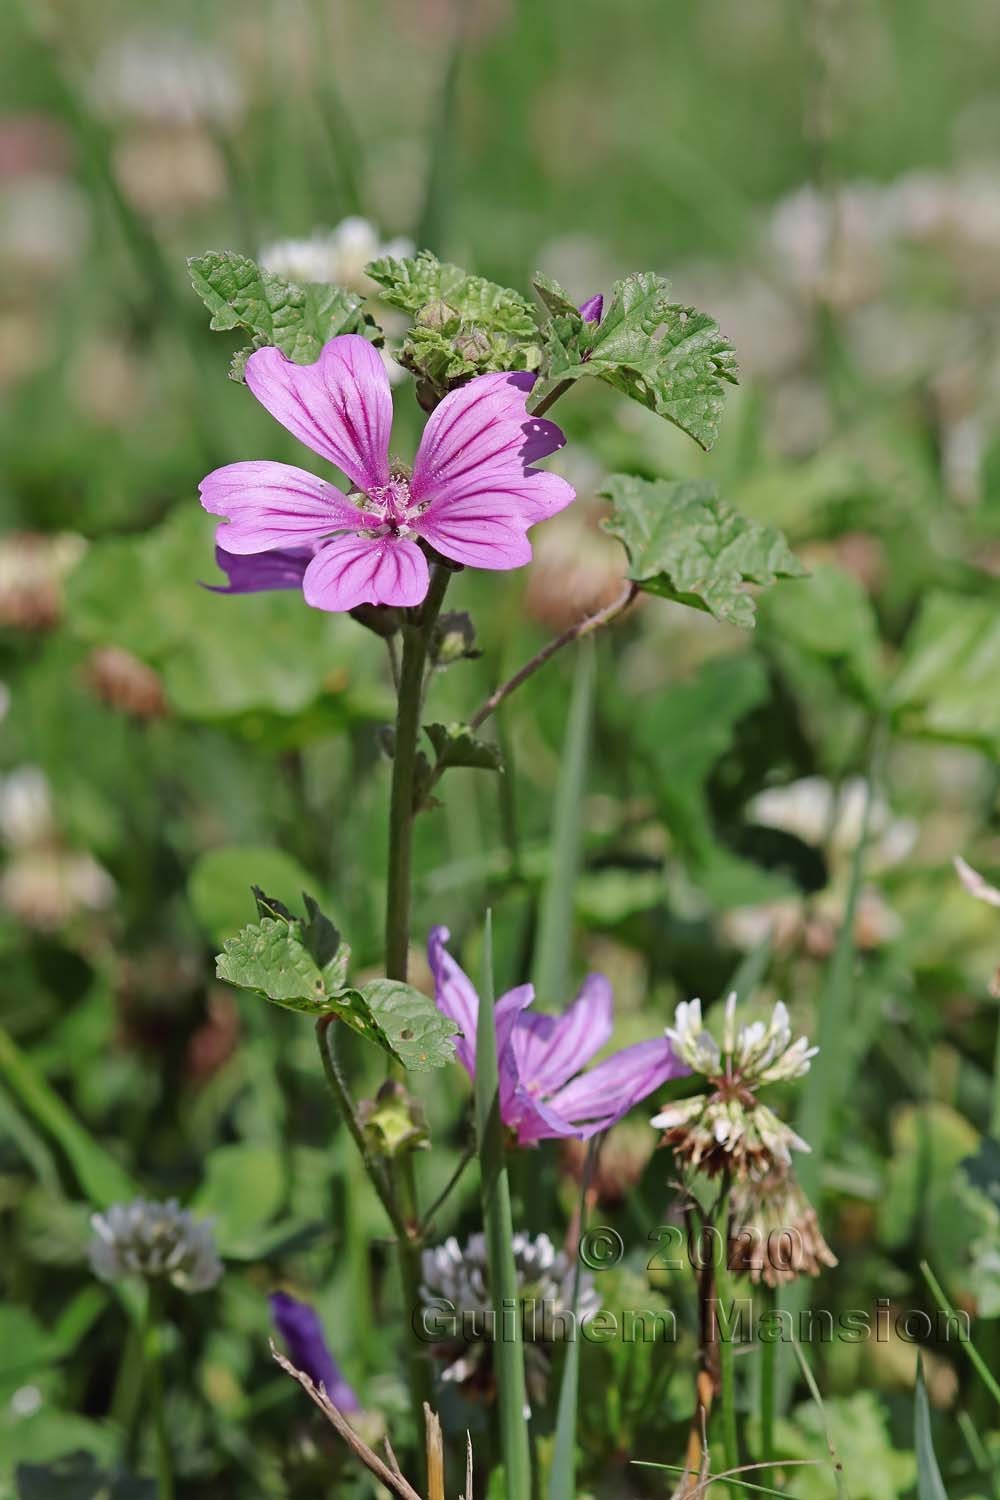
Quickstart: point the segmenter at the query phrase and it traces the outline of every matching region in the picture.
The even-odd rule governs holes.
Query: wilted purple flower
[[[533,985],[519,986],[499,998],[495,1007],[500,1109],[504,1125],[516,1132],[519,1145],[529,1145],[546,1138],[575,1137],[585,1139],[609,1127],[666,1080],[688,1072],[665,1036],[626,1047],[583,1075],[580,1070],[611,1039],[613,1002],[611,987],[605,976],[593,974],[586,977],[578,997],[562,1015],[524,1013],[534,1000]],[[449,929],[436,927],[429,937],[429,956],[438,1008],[458,1024],[463,1035],[455,1038],[457,1056],[470,1076],[474,1077],[479,998],[470,980],[445,948]]]
[[[585,322],[599,323],[603,315],[603,295],[599,293],[587,299],[578,309]]]
[[[312,1306],[280,1290],[270,1295],[269,1302],[274,1325],[286,1345],[291,1362],[311,1379],[316,1387],[323,1386],[331,1402],[344,1413],[358,1413],[361,1409],[361,1404],[330,1352],[318,1314]]]
[[[485,374],[447,395],[427,421],[412,471],[389,460],[392,403],[388,378],[378,350],[357,334],[330,339],[313,365],[295,364],[273,346],[256,351],[246,363],[246,382],[261,404],[299,439],[346,474],[352,487],[349,495],[302,469],[268,460],[236,463],[216,470],[201,482],[202,503],[208,511],[227,518],[216,539],[227,554],[248,555],[313,547],[302,581],[306,601],[316,608],[343,612],[364,603],[410,606],[422,602],[429,584],[428,561],[420,541],[454,562],[489,569],[510,569],[531,560],[527,528],[564,508],[575,496],[566,480],[532,466],[565,444],[559,427],[528,414],[525,403],[536,377],[524,372]],[[248,591],[248,574],[236,583],[231,572],[230,592]]]

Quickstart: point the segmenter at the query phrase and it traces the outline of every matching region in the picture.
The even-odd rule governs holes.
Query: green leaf
[[[423,727],[436,754],[436,768],[441,770],[453,767],[467,767],[503,771],[503,758],[499,745],[478,738],[462,723],[448,724],[433,723]]]
[[[455,1023],[443,1015],[426,995],[405,983],[387,979],[376,979],[363,987],[359,993],[383,1039],[383,1045],[409,1070],[424,1071],[440,1067],[454,1059],[455,1048],[451,1037],[459,1031]]]
[[[839,688],[869,708],[878,707],[883,697],[880,638],[875,612],[862,584],[852,575],[832,565],[822,563],[800,586],[775,591],[761,604],[761,624],[779,645],[795,648],[829,664]]]
[[[934,1450],[930,1411],[921,1358],[918,1354],[914,1400],[914,1426],[917,1467],[917,1488],[918,1500],[948,1500]]]
[[[905,732],[942,741],[974,745],[992,756],[1000,752],[1000,696],[997,692],[997,662],[1000,657],[1000,607],[995,599],[968,597],[936,590],[927,597],[906,643],[904,659],[889,696],[897,726]]]
[[[545,329],[545,364],[534,394],[537,402],[562,382],[588,376],[596,376],[678,426],[707,450],[716,440],[723,404],[724,382],[736,382],[735,353],[711,316],[671,301],[669,282],[655,273],[636,273],[615,284],[600,324],[586,325],[560,287],[539,277],[535,285],[553,316]]]
[[[214,1232],[220,1254],[227,1255],[231,1248],[238,1250],[246,1237],[271,1221],[281,1208],[285,1192],[285,1172],[281,1151],[273,1144],[242,1142],[218,1147],[209,1153],[205,1163],[205,1177],[190,1206],[197,1215],[215,1219]]]
[[[88,1132],[76,1119],[26,1054],[21,1051],[6,1031],[0,1028],[0,1076],[40,1126],[52,1136],[63,1150],[85,1194],[97,1207],[106,1208],[117,1202],[126,1202],[138,1195],[138,1187],[123,1167]]]
[[[646,591],[706,610],[720,620],[751,629],[756,611],[745,584],[770,585],[778,578],[802,577],[804,570],[778,531],[745,518],[717,494],[714,484],[707,481],[646,480],[630,475],[611,475],[601,493],[613,502],[613,514],[604,524],[608,532],[622,540],[629,558],[629,576]]]
[[[258,267],[250,258],[225,250],[190,259],[189,268],[193,287],[212,314],[210,327],[217,332],[241,328],[253,335],[253,344],[235,355],[231,369],[232,379],[243,380],[247,357],[257,348],[273,345],[298,364],[315,362],[326,340],[347,332],[377,333],[372,324],[366,323],[360,296],[329,284],[296,285]]]
[[[214,522],[194,503],[178,506],[164,523],[137,535],[95,541],[67,584],[66,606],[69,629],[88,646],[123,646],[162,674],[170,707],[182,717],[212,721],[243,716],[238,722],[249,736],[271,714],[287,719],[315,708],[332,709],[343,719],[385,716],[385,699],[377,684],[384,649],[372,634],[358,631],[351,618],[309,609],[297,595],[275,592],[222,598],[199,586],[199,581],[218,581],[213,560]],[[317,732],[328,735],[333,726],[327,714],[318,714]]]
[[[281,914],[283,908],[261,896],[266,909],[276,912],[243,929],[237,937],[227,941],[216,961],[218,977],[242,988],[249,989],[290,1010],[315,1016],[333,1014],[410,1070],[424,1070],[441,1066],[455,1055],[450,1037],[457,1029],[425,994],[403,983],[380,978],[360,988],[345,986],[349,952],[333,925],[307,896],[307,921]]]
[[[977,1152],[960,1161],[960,1166],[973,1187],[1000,1209],[1000,1142],[991,1136],[985,1136],[980,1143]]]

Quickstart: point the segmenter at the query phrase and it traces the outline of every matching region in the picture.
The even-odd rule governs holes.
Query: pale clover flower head
[[[258,260],[263,269],[294,282],[330,283],[367,295],[377,293],[377,286],[366,273],[366,266],[374,260],[385,257],[398,259],[410,257],[416,252],[413,242],[403,237],[383,241],[377,227],[361,216],[349,216],[332,229],[317,228],[308,237],[279,239],[264,245],[259,252]]]
[[[839,1262],[824,1238],[816,1213],[803,1192],[793,1171],[787,1167],[760,1180],[749,1180],[734,1189],[731,1205],[730,1264],[734,1270],[748,1274],[755,1285],[761,1281],[772,1287],[789,1283],[801,1275],[818,1276],[824,1268],[836,1266]]]
[[[110,1282],[132,1276],[140,1276],[148,1280],[165,1279],[181,1290],[192,1293],[208,1290],[219,1281],[223,1269],[216,1247],[211,1219],[196,1219],[173,1199],[163,1203],[139,1197],[129,1203],[112,1205],[105,1213],[92,1215],[91,1223],[95,1236],[88,1251],[91,1267],[100,1279]]]
[[[779,1000],[768,1019],[737,1026],[736,993],[727,998],[721,1046],[703,1024],[701,1001],[682,1002],[676,1009],[674,1026],[665,1033],[677,1055],[708,1082],[710,1090],[667,1106],[651,1122],[665,1133],[664,1141],[681,1161],[712,1176],[727,1171],[739,1181],[758,1180],[790,1166],[792,1150],[810,1150],[807,1144],[756,1096],[759,1088],[804,1076],[817,1050],[803,1037],[793,1041],[787,1008]]]
[[[436,1248],[423,1251],[420,1295],[425,1308],[439,1325],[440,1338],[435,1341],[435,1352],[443,1365],[441,1378],[472,1394],[492,1400],[495,1390],[491,1344],[499,1337],[508,1337],[504,1320],[513,1315],[509,1312],[497,1316],[490,1292],[486,1241],[483,1233],[476,1233],[462,1247],[453,1235]],[[576,1337],[572,1316],[575,1266],[564,1251],[557,1251],[548,1235],[531,1236],[519,1231],[512,1238],[519,1305],[517,1312],[524,1340],[527,1384],[532,1402],[544,1401],[552,1344]],[[581,1274],[576,1310],[576,1325],[581,1325],[599,1311],[602,1302],[590,1275]]]

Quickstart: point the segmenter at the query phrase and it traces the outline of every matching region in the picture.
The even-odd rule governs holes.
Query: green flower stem
[[[420,1302],[422,1228],[419,1218],[412,1153],[408,1152],[394,1162],[391,1177],[387,1175],[380,1160],[372,1155],[337,1058],[333,1040],[336,1017],[327,1015],[319,1018],[316,1025],[317,1040],[326,1079],[346,1125],[355,1142],[369,1178],[395,1231],[405,1316],[411,1335],[407,1359],[412,1408],[418,1438],[423,1429],[423,1407],[432,1398],[432,1383],[426,1351],[413,1330],[412,1317]]]
[[[143,1347],[146,1389],[154,1427],[158,1492],[158,1500],[173,1500],[174,1492],[173,1474],[165,1410],[162,1365],[162,1328],[165,1285],[162,1281],[150,1280],[148,1285]]]
[[[639,593],[638,583],[629,582],[620,597],[598,612],[578,622],[551,640],[509,679],[492,693],[470,719],[470,727],[473,731],[489,718],[506,698],[536,672],[563,647],[592,634],[611,623],[627,610]]]
[[[317,1040],[326,1080],[344,1121],[358,1149],[367,1173],[400,1242],[410,1236],[406,1221],[386,1176],[381,1162],[371,1153],[336,1055],[333,1029],[337,1022],[337,1016],[328,1014],[320,1017],[316,1024]]]
[[[385,938],[385,970],[387,978],[406,981],[410,927],[412,840],[414,813],[414,779],[426,664],[431,635],[452,573],[440,564],[433,566],[428,593],[414,620],[403,627],[403,647],[394,742],[390,815]]]
[[[759,1459],[762,1465],[773,1464],[775,1456],[774,1429],[776,1394],[776,1343],[770,1340],[762,1340],[761,1345],[760,1388],[760,1413],[761,1435]],[[774,1307],[774,1296],[768,1291],[765,1295],[765,1311],[772,1314]]]
[[[735,1364],[731,1334],[727,1330],[722,1318],[716,1317],[721,1387],[720,1393],[724,1460],[723,1468],[730,1471],[738,1469],[740,1462],[735,1403]],[[733,1306],[733,1287],[729,1267],[729,1194],[727,1186],[715,1215],[716,1236],[713,1240],[716,1308],[723,1307],[728,1311]],[[737,1493],[735,1487],[730,1486],[730,1493]]]

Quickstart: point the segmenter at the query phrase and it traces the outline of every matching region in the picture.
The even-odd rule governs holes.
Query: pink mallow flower
[[[273,346],[256,351],[246,363],[246,382],[260,403],[297,438],[348,476],[350,494],[306,471],[280,462],[254,461],[231,464],[209,474],[200,485],[203,507],[228,519],[217,531],[217,544],[229,558],[262,554],[258,566],[228,567],[231,593],[288,586],[301,564],[304,599],[315,608],[344,612],[362,603],[411,606],[422,602],[429,583],[428,560],[422,543],[453,562],[488,569],[511,569],[531,560],[527,528],[564,508],[575,496],[567,481],[533,466],[565,444],[562,431],[551,422],[528,415],[525,402],[536,378],[525,372],[483,374],[446,396],[427,421],[411,473],[389,459],[392,402],[388,378],[379,351],[357,334],[330,339],[313,365],[294,364]],[[278,553],[279,567],[268,568],[263,558]]]
[[[611,1038],[613,998],[609,980],[595,973],[585,979],[576,1001],[561,1015],[526,1012],[534,999],[533,985],[522,985],[502,995],[495,1004],[495,1017],[501,1118],[522,1146],[535,1144],[541,1139],[571,1137],[585,1139],[608,1128],[664,1082],[691,1071],[676,1055],[666,1035],[624,1048],[585,1073],[580,1071]],[[430,934],[428,952],[438,1009],[457,1023],[462,1035],[455,1038],[457,1058],[474,1079],[479,999],[470,980],[447,950],[448,928],[436,926]]]

